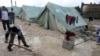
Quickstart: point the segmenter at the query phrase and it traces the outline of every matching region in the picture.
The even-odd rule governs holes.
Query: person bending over
[[[10,27],[10,29],[6,32],[5,37],[5,43],[9,42],[8,41],[9,34],[10,34],[10,38],[9,43],[7,49],[8,47],[8,51],[12,51],[12,48],[11,48],[13,45],[14,39],[17,34],[18,36],[18,44],[20,47],[20,40],[21,40],[25,47],[29,47],[29,45],[27,45],[27,44],[24,37],[22,31],[21,33],[21,29],[17,26],[14,26]]]

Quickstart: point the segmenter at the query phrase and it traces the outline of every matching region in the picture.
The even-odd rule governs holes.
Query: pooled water
[[[34,50],[39,50],[37,49],[41,48],[41,39],[40,41],[39,37],[34,37],[30,42],[32,46],[33,51]]]

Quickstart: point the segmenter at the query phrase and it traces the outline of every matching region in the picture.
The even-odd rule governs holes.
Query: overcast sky
[[[45,6],[48,2],[50,2],[63,6],[67,7],[65,6],[69,7],[80,6],[81,4],[81,2],[88,3],[92,2],[93,3],[98,3],[96,4],[100,3],[100,0],[18,0],[13,0],[13,5],[15,5],[15,1],[16,1],[17,5],[17,6],[21,7],[23,5],[38,6],[41,7]],[[0,6],[7,6],[5,7],[10,6],[11,6],[11,0],[0,0]]]

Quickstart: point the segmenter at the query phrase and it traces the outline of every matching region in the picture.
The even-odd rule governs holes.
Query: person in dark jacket
[[[10,24],[14,24],[15,22],[15,13],[13,12],[13,8],[11,8],[11,12],[8,12],[9,20]]]
[[[12,51],[12,48],[11,47],[13,46],[13,42],[16,35],[18,35],[18,42],[19,44],[18,45],[20,46],[20,40],[21,40],[25,47],[29,47],[29,45],[27,45],[27,44],[24,37],[22,31],[21,33],[21,29],[17,26],[14,26],[10,27],[10,29],[6,32],[5,37],[5,43],[9,42],[8,41],[9,34],[10,34],[10,38],[9,43],[7,49],[8,47],[8,51]]]
[[[89,22],[93,21],[94,19],[94,17],[92,16],[89,17]]]

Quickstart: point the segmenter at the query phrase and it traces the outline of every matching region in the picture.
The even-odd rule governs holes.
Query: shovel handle
[[[11,44],[16,46],[27,50],[31,52],[32,52],[32,50],[22,46],[16,45],[18,44],[12,44],[11,42]]]

